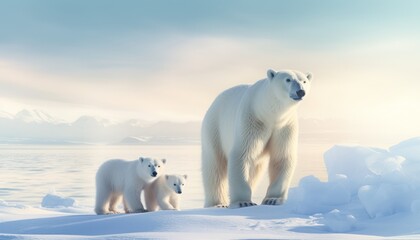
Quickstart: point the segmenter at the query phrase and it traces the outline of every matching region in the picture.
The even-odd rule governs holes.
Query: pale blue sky
[[[142,118],[154,120],[200,120],[211,102],[219,92],[234,85],[253,82],[264,77],[268,68],[279,69],[290,68],[313,73],[315,77],[313,91],[302,105],[300,115],[305,118],[335,118],[377,125],[379,121],[396,131],[403,125],[406,131],[420,132],[418,125],[420,115],[416,109],[420,100],[418,76],[420,48],[420,1],[308,1],[58,1],[0,1],[0,110],[14,113],[23,108],[41,109],[64,119],[72,119],[83,114],[93,114],[120,119],[127,118]]]
[[[347,47],[359,42],[370,41],[399,35],[419,38],[418,24],[420,20],[418,12],[420,5],[419,1],[372,1],[344,1],[338,0],[320,1],[153,1],[46,1],[2,1],[0,11],[1,42],[2,48],[9,47],[23,54],[49,56],[53,58],[60,54],[70,57],[81,58],[94,53],[99,57],[106,47],[111,47],[121,54],[127,52],[127,46],[115,46],[114,44],[129,37],[135,43],[147,46],[163,38],[175,35],[193,36],[222,36],[240,38],[253,38],[278,39],[292,47],[322,51],[337,47]],[[84,55],[77,50],[88,52]]]

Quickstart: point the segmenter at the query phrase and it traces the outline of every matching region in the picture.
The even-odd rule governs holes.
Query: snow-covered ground
[[[420,239],[420,138],[413,138],[386,149],[355,146],[335,146],[326,152],[324,156],[325,164],[328,171],[328,181],[324,182],[313,176],[303,177],[298,186],[292,189],[287,203],[282,206],[259,206],[240,209],[192,209],[180,211],[164,211],[148,213],[99,216],[94,215],[91,209],[78,206],[76,201],[53,193],[44,197],[42,207],[36,208],[9,202],[0,202],[0,239],[147,239],[151,238],[180,239],[339,239]]]

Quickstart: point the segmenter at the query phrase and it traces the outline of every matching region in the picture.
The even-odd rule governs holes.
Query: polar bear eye
[[[306,81],[303,82],[306,83]]]
[[[159,164],[158,168],[162,167],[160,166]]]
[[[286,80],[286,82],[290,82],[291,81],[288,77]]]
[[[174,183],[174,186],[178,185]]]
[[[148,167],[151,167],[151,165],[148,165]]]
[[[184,186],[184,184],[181,185]]]

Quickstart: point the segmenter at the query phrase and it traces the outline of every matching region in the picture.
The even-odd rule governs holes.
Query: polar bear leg
[[[109,206],[109,211],[112,213],[119,213],[117,209],[117,206],[120,202],[122,195],[118,193],[113,193],[111,196]]]
[[[273,146],[271,150],[271,157],[269,165],[269,175],[270,183],[265,197],[262,202],[262,204],[269,205],[279,205],[283,204],[287,197],[290,184],[296,164],[297,156],[297,132],[295,126],[287,126],[277,132],[273,140]]]
[[[127,202],[124,198],[123,196],[123,204],[124,212],[126,213],[130,213],[129,210]]]
[[[144,194],[145,204],[147,211],[157,211],[158,209],[158,204],[156,194],[156,189],[153,189],[157,186],[156,185],[152,183],[153,184],[148,184],[148,186],[146,186],[144,190]]]
[[[268,162],[269,162],[269,157],[268,155],[264,155],[259,158],[256,163],[254,163],[250,170],[249,175],[249,181],[248,181],[252,191],[254,191],[255,187],[260,181],[263,173],[266,171]]]
[[[128,213],[132,213],[145,212],[145,210],[141,202],[140,193],[141,192],[134,190],[138,188],[134,187],[126,187],[126,188],[124,191],[123,196],[125,203],[125,211]]]
[[[112,192],[112,191],[101,183],[97,183],[96,190],[96,195],[95,212],[99,215],[104,214],[108,214],[108,206],[107,208]]]
[[[230,205],[228,206],[231,208],[245,207],[254,205],[251,200],[252,195],[252,191],[249,183],[248,182],[250,166],[249,160],[242,160],[239,158],[234,158],[229,160],[228,164],[229,178]]]
[[[176,210],[180,210],[178,199],[176,196],[171,196],[169,200],[169,202]]]
[[[252,194],[251,183],[254,184],[254,180],[259,177],[259,173],[256,172],[256,167],[258,164],[259,160],[262,156],[268,140],[270,136],[270,133],[266,131],[260,131],[257,128],[256,131],[248,130],[244,131],[247,135],[247,141],[241,142],[238,141],[235,145],[230,155],[230,158],[228,162],[228,171],[230,199],[231,201],[229,207],[232,208],[253,206],[257,205],[251,201]],[[261,170],[260,166],[257,170]]]
[[[159,206],[161,210],[177,210],[170,204],[169,199],[168,197],[164,198],[159,198],[158,200]]]
[[[205,199],[205,207],[226,207],[228,203],[227,176],[227,164],[226,159],[221,152],[221,150],[214,149],[213,146],[203,146],[202,159],[202,174],[204,187]]]

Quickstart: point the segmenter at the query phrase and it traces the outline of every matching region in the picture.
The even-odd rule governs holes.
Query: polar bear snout
[[[158,173],[155,171],[154,170],[151,174],[151,176],[156,177]]]
[[[175,193],[179,194],[183,194],[182,193],[181,183],[177,183],[179,184],[174,185],[174,189],[173,189]]]
[[[303,98],[301,97],[305,96],[305,91],[303,90],[298,90],[296,93],[299,98]]]
[[[306,91],[305,91],[303,86],[297,81],[293,81],[291,84],[289,92],[290,92],[290,98],[291,98],[296,101],[300,101],[306,95]]]
[[[294,93],[296,94],[293,94],[290,96],[293,100],[298,101],[302,100],[302,99],[305,95],[306,94],[305,90],[301,89],[298,90]]]

